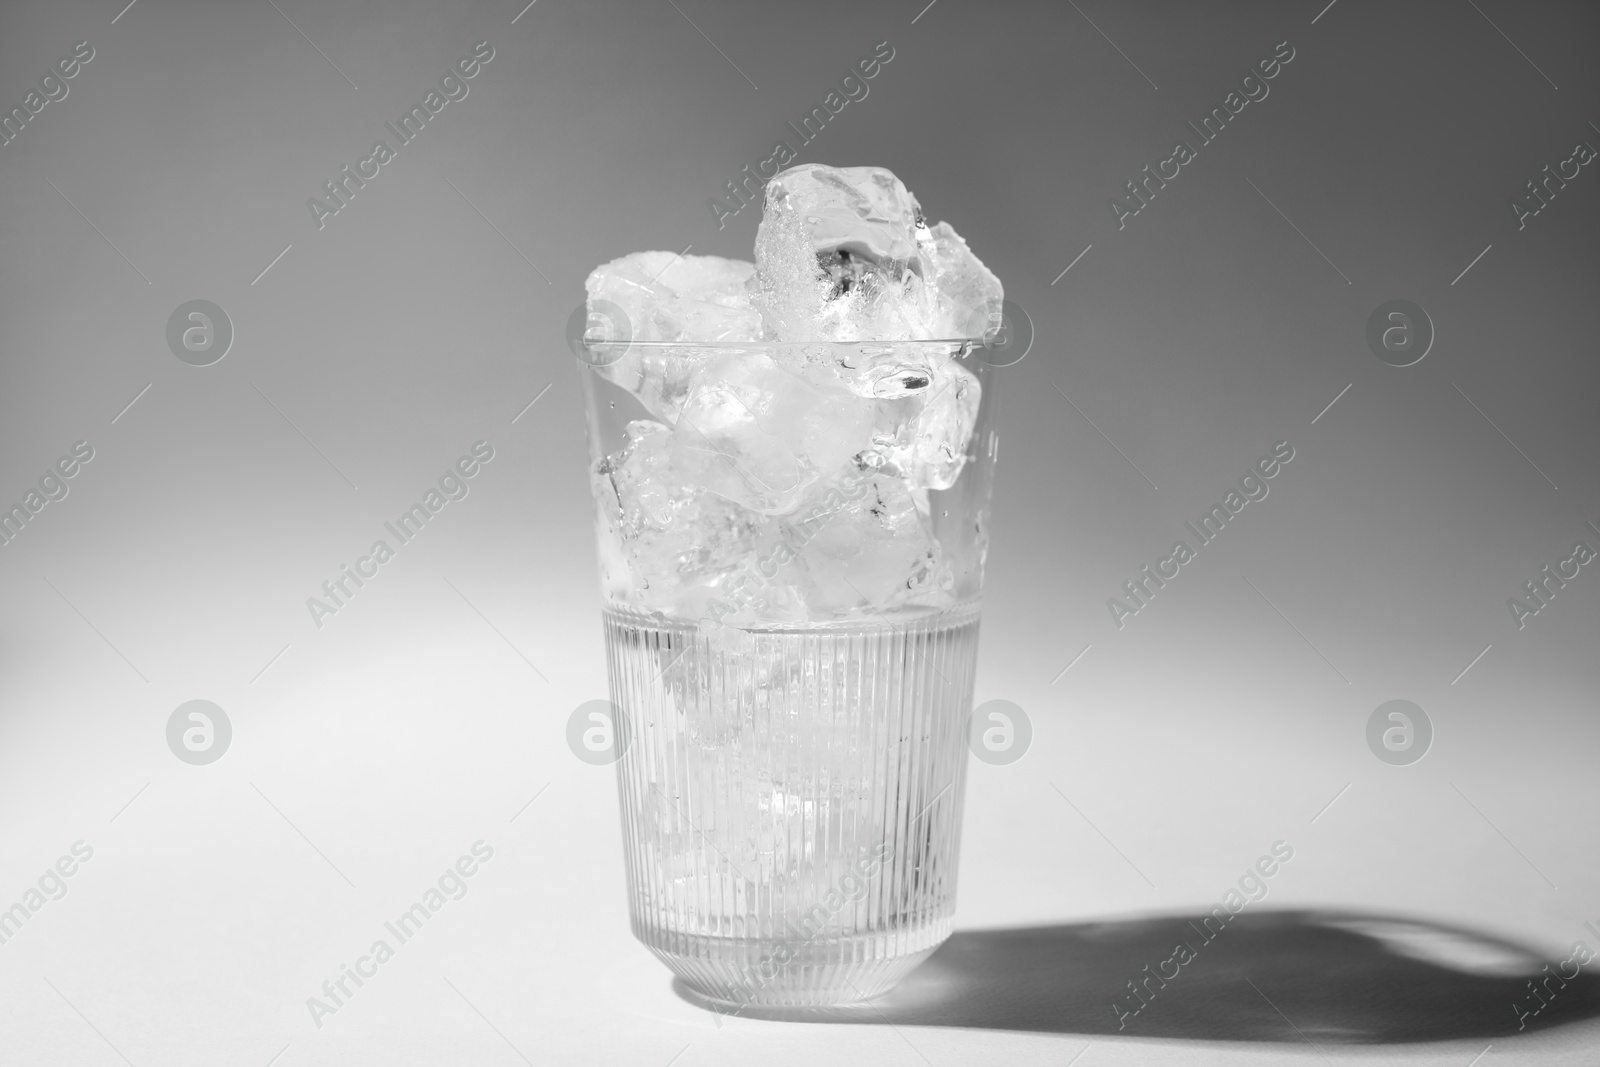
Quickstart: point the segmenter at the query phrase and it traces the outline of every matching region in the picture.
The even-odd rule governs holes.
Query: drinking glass
[[[579,347],[596,491],[610,695],[616,711],[617,776],[633,933],[702,1001],[720,1010],[845,1004],[885,993],[951,933],[991,486],[996,456],[996,369],[981,341],[963,340],[846,344],[585,342]],[[960,473],[947,489],[928,489],[924,518],[945,568],[942,594],[921,606],[866,606],[837,621],[785,625],[751,622],[739,612],[771,567],[750,567],[696,615],[652,610],[635,596],[603,481],[605,460],[623,448],[629,421],[651,417],[636,398],[599,372],[626,349],[669,360],[766,356],[785,366],[835,361],[911,367],[955,359],[976,377],[982,393]],[[827,515],[795,522],[796,539],[826,535]],[[911,373],[884,388],[914,396],[919,380]]]

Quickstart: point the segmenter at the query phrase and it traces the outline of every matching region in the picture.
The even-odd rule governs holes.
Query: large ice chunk
[[[915,199],[891,172],[878,167],[836,168],[810,163],[781,172],[767,185],[765,213],[757,235],[758,303],[771,333],[784,340],[892,340],[927,339],[936,336],[938,297],[924,282],[924,262],[928,234]]]
[[[875,413],[871,403],[837,387],[824,389],[783,369],[768,354],[752,351],[705,362],[696,373],[672,434],[670,454],[676,472],[687,481],[762,514],[780,514],[793,511],[809,487],[844,470],[853,456],[867,447]]]
[[[836,168],[820,164],[803,164],[781,172],[772,182],[805,219],[814,251],[821,255],[840,252],[862,263],[885,265],[898,261],[921,275],[921,250],[916,231],[921,222],[921,210],[915,198],[893,172],[877,167]]]
[[[747,285],[754,272],[753,263],[714,256],[685,256],[661,250],[629,254],[596,268],[585,281],[590,301],[608,300],[626,312],[634,341],[696,341],[755,340],[761,336],[760,316],[751,305]]]
[[[589,300],[589,336],[647,342],[757,340],[763,335],[760,315],[749,299],[754,264],[713,256],[683,256],[665,251],[633,253],[596,268],[585,281]],[[649,412],[672,423],[686,395],[688,380],[705,354],[693,347],[654,348],[630,346],[619,350],[597,349],[595,363],[601,374],[639,398]],[[626,317],[626,323],[618,323],[600,311],[603,301],[615,305]]]
[[[722,582],[754,563],[763,519],[726,498],[687,483],[672,465],[669,443],[672,431],[662,424],[641,419],[628,425],[625,447],[598,465],[595,472],[595,491],[601,514],[602,561],[608,586],[623,576],[609,573],[611,569],[625,568],[629,590],[624,599],[641,608],[692,617],[702,614],[707,600]]]
[[[981,400],[981,387],[975,375],[953,359],[936,364],[928,387],[906,398],[879,404],[874,435],[874,452],[870,462],[881,469],[898,475],[913,490],[943,490],[951,488],[964,467]]]
[[[814,618],[823,619],[854,613],[887,613],[908,604],[936,602],[953,583],[947,566],[941,561],[941,551],[912,493],[901,479],[880,476],[869,479],[858,495],[847,498],[803,548],[799,557],[805,571],[805,598]]]
[[[928,225],[915,198],[889,170],[871,167],[838,168],[808,163],[779,173],[767,186],[766,210],[756,241],[758,301],[770,335],[786,340],[899,340],[981,337],[986,326],[996,325],[1004,288],[948,223]]]

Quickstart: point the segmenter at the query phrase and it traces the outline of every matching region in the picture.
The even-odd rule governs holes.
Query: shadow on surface
[[[1584,971],[1562,980],[1562,960],[1547,961],[1522,946],[1465,930],[1391,917],[1327,912],[1287,911],[1238,915],[1205,940],[1200,916],[958,932],[896,988],[868,1005],[781,1011],[746,1008],[740,1016],[793,1021],[875,1023],[1204,1040],[1333,1043],[1388,1043],[1507,1037],[1600,1016],[1600,979]],[[1170,963],[1181,940],[1193,954],[1187,964]],[[1544,999],[1536,999],[1528,982],[1541,977]],[[1140,983],[1146,1000],[1136,999],[1129,983]]]

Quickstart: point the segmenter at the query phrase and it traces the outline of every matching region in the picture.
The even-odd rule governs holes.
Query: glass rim
[[[672,341],[604,340],[591,340],[587,337],[578,337],[578,342],[584,349],[595,350],[615,347],[666,348],[697,348],[731,350],[757,348],[798,348],[821,346],[837,349],[844,348],[856,349],[873,348],[889,352],[903,348],[933,345],[961,348],[969,346],[985,347],[990,343],[984,338],[948,338],[880,340],[832,340],[786,341],[780,340],[712,341],[676,340]]]

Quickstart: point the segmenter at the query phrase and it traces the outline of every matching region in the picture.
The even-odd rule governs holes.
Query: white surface
[[[312,1064],[498,1064],[535,1063],[801,1064],[847,1057],[889,1064],[995,1062],[1063,1064],[1090,1045],[1080,1064],[1399,1062],[1463,1066],[1490,1042],[1373,1047],[1242,1044],[713,1019],[674,996],[666,972],[629,936],[611,769],[581,765],[560,740],[567,712],[597,691],[599,631],[574,628],[565,647],[539,646],[548,686],[477,619],[454,617],[406,636],[401,622],[319,634],[256,683],[211,695],[234,713],[235,749],[210,768],[183,766],[159,744],[170,696],[117,707],[125,667],[103,646],[72,661],[36,660],[13,673],[8,705],[59,709],[24,721],[32,733],[7,745],[0,783],[8,899],[79,837],[96,849],[57,900],[0,950],[0,1062],[54,1064],[243,1064]],[[1265,712],[1207,716],[1204,707],[1162,711],[1154,689],[1117,715],[1059,715],[1037,720],[1039,752],[1011,767],[971,765],[959,923],[972,927],[1110,918],[1209,905],[1273,839],[1290,839],[1297,855],[1271,882],[1271,906],[1338,905],[1450,921],[1555,950],[1579,935],[1568,894],[1594,888],[1594,853],[1574,851],[1558,820],[1516,822],[1518,848],[1547,860],[1563,891],[1553,892],[1435,773],[1436,756],[1398,770],[1330,748],[1323,765],[1285,766]],[[454,900],[319,1029],[304,1004],[478,838],[496,850]],[[1496,778],[1477,801],[1495,811],[1594,810],[1585,751],[1571,745],[1521,781]],[[1598,1031],[1594,1023],[1495,1046],[1480,1063],[1593,1063]],[[1126,751],[1125,721],[1146,715],[1137,781],[1096,753]],[[1050,787],[1053,779],[1157,885],[1153,890]],[[1069,676],[1088,707],[1102,682],[1086,661]],[[1310,820],[1347,779],[1355,784],[1314,826]],[[1204,747],[1221,720],[1240,744]],[[1054,745],[1069,754],[1054,767],[1038,756]]]

